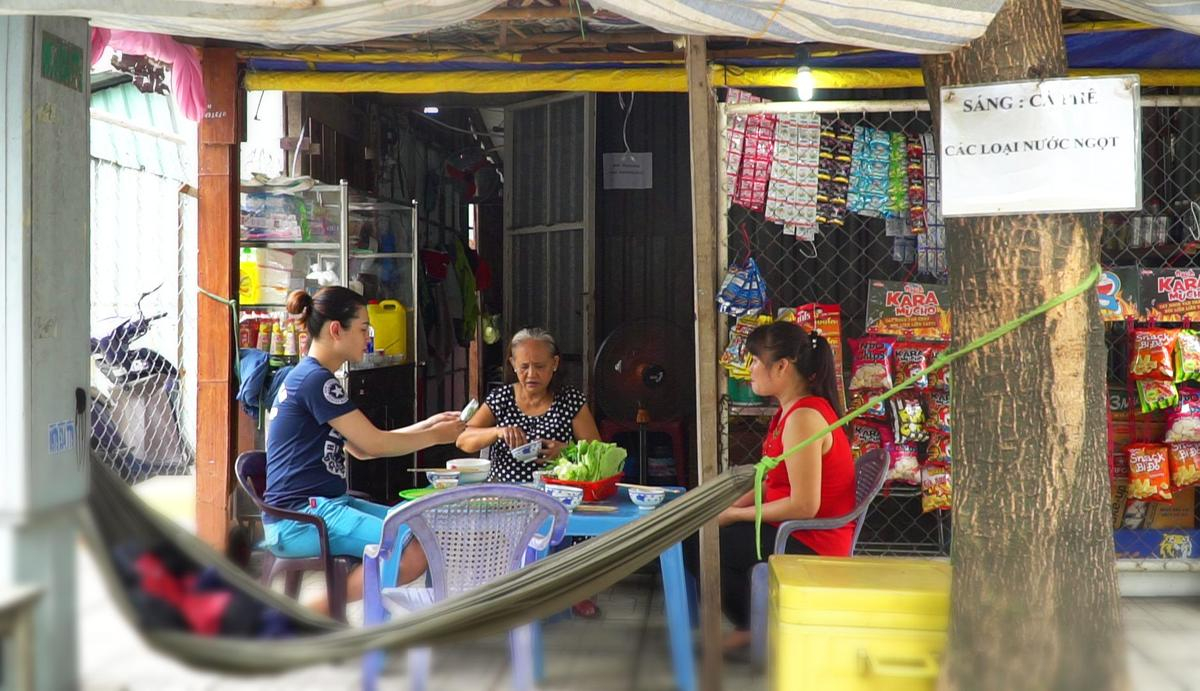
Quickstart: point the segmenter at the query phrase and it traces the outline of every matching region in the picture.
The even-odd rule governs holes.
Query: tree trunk
[[[946,667],[940,684],[943,689],[1115,689],[1127,687],[1110,517],[1106,462],[1103,335],[1096,302],[1090,295],[1071,301],[954,365],[952,401],[955,436],[952,621]],[[1100,223],[1096,215],[1062,214],[946,219],[955,343],[963,344],[1081,282],[1099,260]],[[925,57],[923,67],[935,123],[939,116],[939,86],[1065,76],[1066,62],[1058,0],[1009,0],[982,37],[953,54]]]

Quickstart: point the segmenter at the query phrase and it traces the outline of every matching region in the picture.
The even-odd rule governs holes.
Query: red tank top
[[[849,443],[843,429],[838,429],[831,433],[832,443],[829,451],[822,455],[820,506],[814,518],[833,518],[850,512],[855,506],[855,470]],[[783,430],[792,413],[799,408],[815,409],[830,425],[839,418],[824,397],[808,396],[797,401],[786,412],[781,409],[773,416],[767,436],[763,444],[763,455],[774,457],[783,453]],[[820,555],[833,556],[849,556],[854,527],[853,521],[845,526],[831,530],[796,530],[791,535]],[[765,475],[764,484],[764,503],[788,497],[792,493],[786,463],[781,463]]]

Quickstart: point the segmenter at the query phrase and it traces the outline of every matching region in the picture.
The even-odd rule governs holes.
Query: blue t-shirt
[[[339,497],[347,492],[345,439],[327,423],[331,420],[357,409],[342,383],[315,359],[306,356],[286,377],[279,389],[270,412],[267,446],[267,488],[264,498],[267,503],[281,508],[294,509],[306,505],[310,497]]]

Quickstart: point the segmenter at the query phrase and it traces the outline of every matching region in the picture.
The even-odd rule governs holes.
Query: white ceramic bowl
[[[460,472],[459,480],[461,484],[466,484],[482,482],[486,480],[490,472],[491,462],[485,459],[475,458],[465,458],[448,461],[446,467]]]
[[[663,503],[665,496],[665,491],[660,488],[629,488],[628,493],[631,501],[641,509],[646,510],[652,509]]]
[[[568,511],[572,511],[582,503],[584,493],[582,488],[560,485],[548,484],[544,487],[546,492],[565,506]]]
[[[514,460],[521,463],[529,463],[536,460],[541,450],[541,440],[535,440],[509,451]]]
[[[426,471],[426,475],[429,482],[435,489],[445,489],[457,486],[459,484],[461,474],[457,471],[435,470]]]
[[[546,485],[544,478],[547,476],[552,476],[555,471],[549,470],[536,470],[532,472],[534,486],[539,489],[544,489]]]

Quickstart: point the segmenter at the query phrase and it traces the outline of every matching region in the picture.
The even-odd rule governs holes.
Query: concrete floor
[[[638,573],[597,597],[604,618],[598,620],[564,619],[544,626],[546,677],[540,688],[549,691],[665,690],[674,688],[667,646],[661,587],[653,575]],[[321,665],[274,677],[237,678],[192,670],[148,648],[120,614],[100,580],[90,553],[80,546],[78,571],[80,624],[79,633],[81,687],[88,691],[108,691],[347,690],[360,688],[358,659],[338,665]],[[1126,598],[1123,602],[1129,671],[1135,689],[1150,691],[1200,689],[1200,598]],[[498,636],[435,650],[432,690],[489,691],[509,688],[507,638]],[[139,488],[139,494],[183,525],[189,525],[190,494],[179,479],[153,481]],[[743,664],[725,664],[724,688],[751,691],[765,688],[765,679]],[[391,656],[381,689],[407,689],[403,655]],[[352,607],[349,619],[361,621],[361,609]],[[320,589],[321,583],[309,580],[305,586]]]

